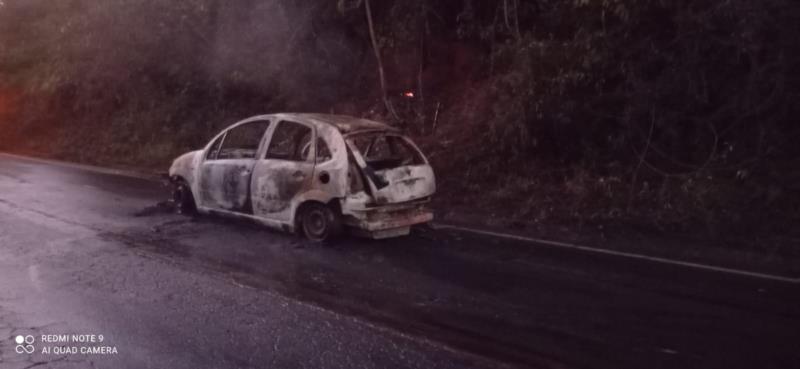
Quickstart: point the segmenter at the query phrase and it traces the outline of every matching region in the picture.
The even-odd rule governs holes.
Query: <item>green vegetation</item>
[[[176,154],[198,147],[222,127],[249,115],[281,111],[335,112],[379,119],[403,127],[422,144],[436,166],[442,206],[465,207],[531,223],[600,224],[635,224],[658,229],[701,231],[711,235],[796,233],[800,210],[800,126],[797,119],[800,108],[800,7],[791,0],[716,0],[694,1],[634,0],[440,0],[374,1],[358,0],[251,0],[232,2],[213,0],[156,1],[152,0],[1,0],[0,4],[0,148],[38,151],[51,156],[89,162],[164,167]]]

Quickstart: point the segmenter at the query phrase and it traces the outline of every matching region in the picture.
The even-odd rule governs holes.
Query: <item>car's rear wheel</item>
[[[302,207],[299,220],[299,225],[304,236],[308,239],[314,242],[322,242],[331,240],[338,236],[341,231],[341,226],[340,215],[331,207],[321,203],[308,203]]]
[[[181,214],[192,215],[196,214],[197,212],[196,206],[193,195],[190,188],[186,182],[181,179],[174,184],[173,193],[173,200],[177,212]]]

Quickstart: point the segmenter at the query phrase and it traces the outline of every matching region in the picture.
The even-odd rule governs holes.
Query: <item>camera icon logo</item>
[[[23,336],[19,335],[15,337],[15,341],[17,344],[15,348],[15,352],[19,354],[24,354],[22,353],[31,354],[35,351],[33,344],[35,340],[34,336],[30,335]]]

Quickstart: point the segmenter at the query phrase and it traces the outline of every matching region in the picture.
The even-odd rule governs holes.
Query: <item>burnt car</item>
[[[429,222],[434,216],[427,205],[435,191],[434,173],[427,159],[415,144],[397,129],[379,122],[342,115],[284,113],[256,116],[241,121],[223,130],[202,149],[184,154],[174,161],[169,171],[169,178],[173,185],[173,199],[179,211],[221,215],[249,219],[270,227],[303,234],[312,241],[328,240],[346,230],[354,234],[374,238],[384,238],[407,235],[412,225]]]

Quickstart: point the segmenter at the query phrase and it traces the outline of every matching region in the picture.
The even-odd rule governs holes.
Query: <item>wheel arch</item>
[[[316,190],[311,190],[297,197],[296,199],[294,208],[292,212],[291,222],[295,233],[299,232],[302,229],[299,226],[299,217],[304,207],[312,203],[315,203],[331,207],[339,216],[343,216],[341,208],[340,199],[322,191]]]

